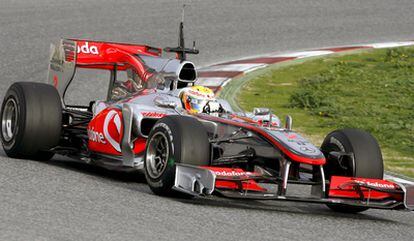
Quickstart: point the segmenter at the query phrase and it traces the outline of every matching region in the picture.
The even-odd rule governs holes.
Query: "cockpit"
[[[181,60],[156,57],[138,54],[134,56],[141,62],[145,73],[147,73],[148,78],[144,80],[138,75],[135,69],[131,68],[126,68],[125,73],[127,74],[118,74],[111,91],[111,100],[118,100],[140,92],[145,89],[156,89],[160,91],[167,91],[184,88],[195,81],[197,77],[196,71],[194,66],[191,62],[185,61],[181,62]]]

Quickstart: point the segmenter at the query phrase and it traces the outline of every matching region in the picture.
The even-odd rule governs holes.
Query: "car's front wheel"
[[[381,151],[377,141],[370,133],[357,129],[342,129],[340,130],[336,130],[327,135],[322,144],[321,149],[327,158],[327,163],[325,167],[327,179],[333,176],[343,176],[369,178],[382,179],[384,171],[383,162]],[[369,208],[339,204],[329,204],[328,207],[335,211],[350,213],[355,213],[367,210]],[[353,154],[353,162],[349,161],[345,163],[339,163],[336,158],[330,158],[330,152],[343,152]]]
[[[168,196],[174,194],[173,188],[175,180],[175,173],[176,163],[188,164],[197,166],[208,165],[210,161],[210,147],[207,133],[203,125],[197,119],[186,116],[171,115],[160,119],[153,127],[147,139],[146,152],[144,163],[145,174],[148,185],[155,194],[163,196]]]

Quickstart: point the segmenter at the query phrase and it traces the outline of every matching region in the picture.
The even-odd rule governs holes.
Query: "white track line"
[[[324,50],[318,50],[314,51],[308,51],[296,52],[284,54],[275,55],[272,57],[289,57],[300,58],[304,58],[318,56],[328,55],[334,53],[334,51]]]
[[[206,78],[198,78],[196,84],[200,85],[209,86],[216,86],[218,87],[222,85],[224,81],[225,81],[229,78],[221,78],[217,77],[217,78],[208,77]]]
[[[384,174],[384,179],[386,179],[392,181],[398,182],[404,184],[414,185],[414,182],[408,180],[393,176],[392,175]]]
[[[377,43],[366,45],[376,49],[387,48],[399,47],[408,46],[414,45],[414,41],[408,41],[404,42],[400,42],[382,43]]]
[[[251,64],[247,63],[249,64],[236,64],[220,65],[216,65],[207,67],[202,69],[203,72],[214,71],[238,71],[243,72],[255,70],[261,67],[263,67],[266,65],[262,64]]]

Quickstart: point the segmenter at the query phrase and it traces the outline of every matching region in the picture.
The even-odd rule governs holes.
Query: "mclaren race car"
[[[321,147],[317,147],[292,129],[292,118],[286,117],[283,125],[277,116],[265,108],[256,108],[250,113],[235,113],[226,101],[217,99],[208,88],[196,85],[197,71],[193,63],[186,60],[186,54],[199,52],[194,48],[185,48],[182,30],[179,47],[162,49],[142,45],[63,38],[58,45],[52,45],[47,83],[19,82],[12,84],[5,95],[1,111],[1,139],[5,153],[10,157],[27,159],[46,160],[57,154],[69,157],[111,169],[143,172],[150,188],[156,195],[177,195],[196,196],[217,195],[236,199],[281,200],[317,203],[322,203],[336,211],[347,212],[359,212],[371,208],[409,210],[414,209],[414,186],[383,180],[383,162],[379,145],[372,135],[362,130],[352,129],[336,130],[327,135]],[[106,86],[95,86],[107,89],[107,99],[94,100],[88,105],[72,105],[66,101],[65,93],[80,69],[87,70],[103,69],[109,71],[110,75]],[[308,195],[290,195],[288,186],[305,185],[309,190]],[[163,52],[172,52],[176,57],[165,57]],[[126,74],[126,79],[119,78],[121,72]]]

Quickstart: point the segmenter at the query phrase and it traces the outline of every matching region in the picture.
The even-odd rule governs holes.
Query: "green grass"
[[[414,177],[414,47],[403,47],[402,48],[371,50],[342,55],[333,55],[328,57],[297,61],[271,67],[233,81],[227,86],[233,95],[238,91],[237,98],[232,101],[245,110],[250,110],[254,107],[269,107],[281,118],[288,114],[292,116],[294,121],[294,128],[303,133],[315,143],[320,144],[326,134],[335,129],[347,127],[364,129],[372,133],[378,140],[383,151],[386,170],[396,172]],[[223,96],[229,98],[229,91],[224,91]]]

